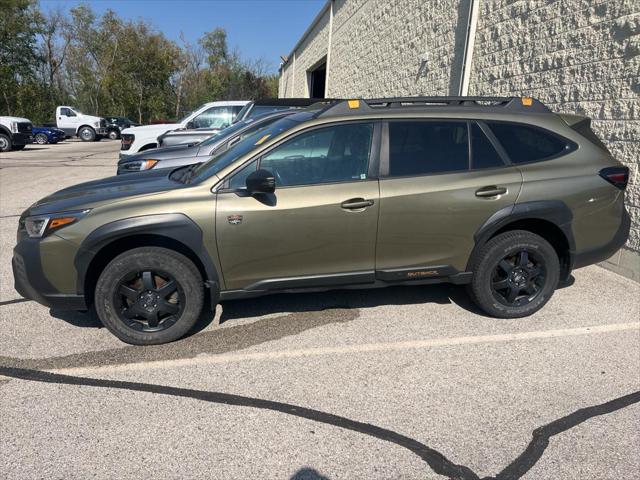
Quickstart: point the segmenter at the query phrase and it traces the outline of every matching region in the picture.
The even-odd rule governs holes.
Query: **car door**
[[[75,135],[78,125],[78,118],[76,114],[72,109],[65,107],[59,109],[60,111],[58,117],[58,124],[60,128],[64,130],[68,134]]]
[[[266,290],[373,282],[379,191],[377,177],[374,173],[378,150],[379,127],[370,122],[353,122],[315,128],[298,133],[240,169],[226,181],[226,188],[218,192],[216,212],[216,239],[226,289]],[[258,168],[271,171],[277,181],[274,194],[249,195],[244,187],[246,177]]]
[[[381,153],[380,214],[376,263],[377,277],[386,280],[407,280],[449,275],[465,270],[469,256],[474,246],[474,235],[483,223],[497,211],[515,203],[522,184],[522,177],[518,169],[508,164],[478,123],[461,120],[397,120],[385,125],[388,142],[382,142],[388,147]]]

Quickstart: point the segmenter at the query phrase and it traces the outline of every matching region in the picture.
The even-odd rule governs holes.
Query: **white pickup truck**
[[[12,150],[21,150],[28,144],[33,142],[32,130],[33,126],[31,121],[25,118],[20,117],[0,116],[0,152],[6,152]]]
[[[122,130],[121,135],[121,150],[119,156],[123,158],[158,146],[158,137],[170,130],[185,128],[224,128],[232,123],[235,116],[249,101],[218,101],[204,104],[181,119],[178,123],[170,124],[155,124],[129,128]]]
[[[56,109],[56,123],[58,128],[64,131],[67,136],[77,136],[83,141],[96,141],[107,135],[107,129],[106,120],[100,117],[83,114],[78,109],[68,106],[58,106]]]

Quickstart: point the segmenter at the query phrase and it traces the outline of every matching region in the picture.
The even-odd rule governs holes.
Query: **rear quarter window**
[[[574,150],[577,146],[572,142],[558,135],[540,128],[532,126],[505,122],[485,122],[489,127],[506,152],[512,162],[518,164],[552,159],[570,152]]]

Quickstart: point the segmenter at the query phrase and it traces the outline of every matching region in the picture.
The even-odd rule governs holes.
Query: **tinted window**
[[[229,188],[235,189],[244,188],[246,187],[246,179],[252,172],[256,171],[257,161],[252,161],[247,165],[242,168],[235,174],[231,178],[229,182]]]
[[[408,176],[444,172],[467,170],[469,166],[468,147],[468,138],[466,122],[445,121],[394,121],[389,123],[389,176]]]
[[[471,132],[472,146],[472,169],[490,168],[504,166],[504,163],[491,143],[479,126],[472,122]]]
[[[489,126],[507,153],[513,163],[522,163],[541,160],[560,154],[570,149],[569,144],[564,140],[549,132],[533,127],[524,125],[498,122],[486,122]]]
[[[269,125],[267,129],[256,132],[241,141],[236,143],[228,150],[222,152],[211,157],[211,159],[198,165],[195,169],[191,181],[196,182],[216,174],[226,167],[230,165],[244,155],[248,154],[267,139],[274,137],[291,128],[298,125],[299,121],[288,116]],[[300,120],[307,120],[305,118]]]
[[[260,168],[270,170],[275,176],[277,186],[288,186],[366,180],[373,129],[373,124],[346,124],[323,128],[301,134],[273,150],[262,158]]]

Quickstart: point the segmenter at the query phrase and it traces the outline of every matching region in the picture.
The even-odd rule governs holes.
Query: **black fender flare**
[[[77,286],[79,294],[83,294],[85,282],[89,266],[101,249],[114,241],[135,235],[146,234],[168,238],[184,245],[192,251],[201,263],[207,277],[203,279],[205,284],[212,292],[212,300],[219,290],[219,277],[214,264],[204,245],[203,233],[199,226],[186,215],[179,213],[169,213],[167,214],[155,214],[132,217],[114,221],[103,225],[92,231],[82,242],[73,262],[77,272]]]
[[[471,261],[480,249],[495,233],[510,223],[521,220],[544,220],[553,224],[559,228],[565,236],[569,245],[569,252],[572,259],[575,251],[575,239],[573,233],[571,224],[573,219],[573,215],[570,209],[563,201],[557,200],[542,200],[540,201],[533,201],[516,204],[505,207],[497,211],[488,218],[479,228],[474,235],[475,245],[471,253],[467,266],[467,272],[471,264]]]

